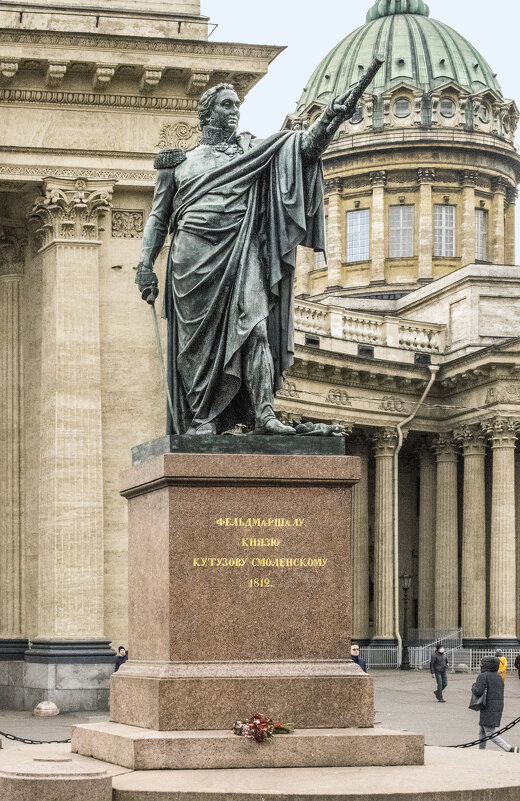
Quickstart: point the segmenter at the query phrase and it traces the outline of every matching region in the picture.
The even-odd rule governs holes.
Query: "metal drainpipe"
[[[421,398],[412,413],[398,424],[396,428],[398,440],[393,459],[393,534],[394,556],[394,631],[398,644],[400,650],[402,646],[402,639],[399,630],[399,578],[398,537],[398,515],[399,511],[398,502],[398,459],[403,443],[403,428],[411,422],[415,417],[430,391],[440,367],[439,365],[429,365],[430,374],[430,378]]]

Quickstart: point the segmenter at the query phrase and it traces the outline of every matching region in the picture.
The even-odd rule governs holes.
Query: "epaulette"
[[[156,157],[154,161],[154,167],[156,170],[173,168],[179,164],[186,160],[186,154],[184,150],[178,149],[169,149],[160,152]]]

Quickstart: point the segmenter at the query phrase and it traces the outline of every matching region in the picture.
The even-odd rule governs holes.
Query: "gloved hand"
[[[148,304],[153,305],[159,293],[158,286],[158,279],[156,274],[151,269],[144,267],[142,263],[139,263],[135,282],[138,284],[142,299],[146,301]]]

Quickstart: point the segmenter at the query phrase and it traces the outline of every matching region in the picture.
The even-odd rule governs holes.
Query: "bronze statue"
[[[281,388],[284,374],[294,361],[292,294],[296,247],[300,244],[325,252],[323,213],[323,178],[320,158],[341,123],[354,113],[358,98],[381,64],[377,62],[353,91],[333,100],[318,120],[305,131],[281,131],[261,141],[248,133],[236,134],[241,105],[232,85],[222,83],[205,92],[198,103],[202,137],[199,145],[190,151],[168,150],[159,154],[155,163],[158,173],[152,210],[144,230],[142,256],[136,280],[144,300],[153,304],[159,292],[153,265],[170,231],[171,235],[164,304],[168,325],[168,381],[174,413],[168,412],[168,434],[219,434],[240,423],[253,427],[256,434],[295,434],[295,429],[278,421],[273,410],[274,393]]]

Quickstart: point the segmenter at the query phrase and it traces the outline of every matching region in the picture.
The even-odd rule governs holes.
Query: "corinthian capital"
[[[75,240],[98,241],[99,219],[110,209],[114,182],[100,181],[91,181],[83,178],[71,179],[57,179],[49,178],[44,181],[42,194],[37,197],[30,213],[29,220],[38,226],[36,233],[39,239],[39,248],[44,247],[55,240]]]
[[[27,239],[25,228],[19,227],[2,226],[0,229],[0,277],[7,276],[23,275],[25,263],[25,250]]]
[[[383,456],[393,456],[397,443],[397,436],[395,428],[384,428],[375,433],[372,438],[374,445],[375,454],[376,458]]]
[[[433,449],[435,453],[438,462],[441,461],[456,461],[458,456],[458,446],[456,440],[451,432],[446,432],[438,435],[433,445]]]
[[[493,448],[504,447],[514,447],[516,442],[517,437],[520,426],[520,422],[516,419],[499,417],[496,417],[482,422],[483,432],[490,440]]]
[[[486,437],[480,426],[476,425],[464,425],[454,431],[454,437],[456,441],[461,447],[464,456],[485,454],[486,446]]]

